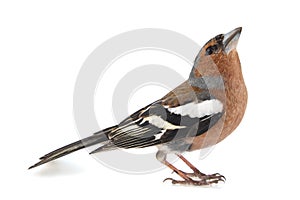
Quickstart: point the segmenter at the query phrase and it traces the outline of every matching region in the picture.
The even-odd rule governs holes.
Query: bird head
[[[240,67],[239,59],[236,50],[236,48],[242,28],[240,27],[231,31],[226,34],[220,34],[211,39],[202,47],[195,60],[192,72],[191,73],[190,78],[195,78],[204,76],[217,75],[222,74],[223,70],[227,71],[231,68]]]

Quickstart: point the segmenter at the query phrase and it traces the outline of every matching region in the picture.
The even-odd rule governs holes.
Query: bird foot
[[[196,177],[200,179],[214,179],[219,178],[221,182],[222,180],[223,182],[226,181],[226,180],[225,176],[222,175],[218,173],[216,173],[208,175],[205,174],[200,172],[186,173],[184,172],[187,176],[192,177]]]
[[[220,182],[225,182],[226,178],[222,175],[218,173],[207,175],[200,172],[188,173],[180,171],[190,178],[183,180],[176,180],[172,178],[166,178],[163,182],[170,180],[172,184],[190,185],[201,186],[206,186],[214,184],[218,184]],[[198,178],[197,180],[192,179],[191,177]]]

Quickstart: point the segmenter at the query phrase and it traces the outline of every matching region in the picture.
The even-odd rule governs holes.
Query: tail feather
[[[68,150],[69,152],[72,149],[76,149],[80,150],[79,149],[84,147],[82,141],[80,140],[75,142],[60,148],[53,151],[39,158],[41,160],[43,160],[54,156],[58,154],[60,154],[64,151]]]
[[[69,154],[73,152],[77,151],[86,147],[92,146],[103,142],[108,141],[108,139],[105,133],[110,132],[115,127],[113,127],[97,132],[91,136],[88,137],[70,144],[53,151],[41,157],[40,156],[40,161],[33,165],[28,168],[29,169],[31,169],[51,161],[61,157]]]
[[[65,149],[74,148],[76,147],[74,146],[81,145],[83,142],[84,144],[85,145],[80,147],[82,148],[76,150],[79,150],[85,147],[89,147],[86,145],[90,144],[88,142],[90,137],[87,137],[89,138],[86,138],[82,140],[80,140],[65,146],[51,152],[39,158],[40,160],[44,159],[48,157],[48,158],[55,155],[56,154],[61,152],[65,150]],[[116,127],[111,127],[106,129],[105,129],[94,133],[92,136],[103,134],[108,132],[112,130],[112,129]],[[92,144],[88,145],[90,146],[94,145]],[[91,139],[92,138],[94,137],[91,137]],[[88,141],[85,141],[86,140]]]
[[[118,147],[112,143],[107,143],[101,146],[89,153],[90,154],[94,154],[100,152],[102,152],[115,149]]]

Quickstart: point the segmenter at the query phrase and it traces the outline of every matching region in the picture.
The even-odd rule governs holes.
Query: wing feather
[[[193,137],[204,133],[218,121],[223,116],[223,108],[221,102],[211,96],[208,90],[199,91],[192,87],[186,87],[187,82],[185,82],[160,100],[149,105],[134,113],[120,123],[118,127],[108,134],[108,136],[112,143],[118,147],[125,148],[141,148],[145,147],[169,142],[175,139],[178,139],[186,137]],[[190,131],[194,129],[196,131]]]

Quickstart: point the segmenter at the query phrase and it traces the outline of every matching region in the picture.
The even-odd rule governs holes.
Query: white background
[[[145,199],[183,199],[240,199],[273,198],[298,199],[299,165],[299,82],[299,7],[296,1],[227,1],[187,1],[180,3],[173,1],[152,1],[147,2],[137,1],[108,1],[110,3],[66,1],[52,1],[46,4],[39,1],[12,1],[0,3],[0,103],[1,163],[0,167],[1,199],[104,199]],[[226,32],[238,26],[243,26],[243,30],[238,48],[249,93],[249,102],[245,118],[237,130],[223,142],[204,160],[199,160],[197,151],[186,156],[203,171],[209,173],[219,172],[227,176],[227,181],[220,189],[173,186],[169,183],[161,183],[164,178],[170,176],[177,177],[167,169],[151,174],[139,175],[123,174],[102,166],[84,151],[79,152],[32,171],[28,171],[27,167],[35,162],[44,153],[78,139],[73,118],[73,90],[77,75],[86,57],[100,44],[111,37],[120,33],[139,28],[161,28],[173,30],[189,37],[201,45],[216,34]],[[111,113],[105,112],[100,114],[111,118]],[[161,96],[152,91],[155,99]],[[176,166],[183,166],[179,161]]]

